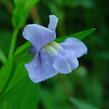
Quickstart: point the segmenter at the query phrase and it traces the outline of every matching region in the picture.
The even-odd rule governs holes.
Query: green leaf
[[[24,64],[28,63],[33,57],[33,56],[28,53],[28,50],[27,47],[28,49],[27,45],[25,50],[25,47],[23,46],[24,49],[22,49],[22,46],[20,50],[19,48],[17,53],[16,51],[16,55],[14,55],[13,59],[13,63],[15,63],[11,66],[11,70],[9,71],[8,69],[9,75],[5,75],[7,76],[6,82],[7,80],[6,84],[4,81],[3,85],[1,80],[0,83],[0,84],[4,86],[2,86],[3,88],[1,91],[3,92],[1,93],[2,95],[2,99],[6,99],[8,95],[9,97],[10,93],[12,95],[13,92],[14,94],[14,91],[16,88],[25,77],[29,77],[27,76],[27,72],[24,66]],[[4,73],[4,70],[7,69],[7,68],[8,64],[5,68],[4,66],[1,74],[5,74]],[[25,44],[28,45],[28,43]],[[10,80],[8,79],[11,78]],[[1,76],[2,79],[2,75]],[[9,95],[8,93],[9,91]],[[10,66],[9,67],[10,69]],[[13,69],[15,70],[12,70]],[[11,90],[13,91],[10,91]]]
[[[26,69],[24,67],[24,63],[18,62],[18,65],[16,62],[17,66],[15,69],[15,71],[13,75],[13,78],[12,78],[10,83],[5,92],[7,92],[11,89],[12,89],[17,86],[19,82],[23,80],[27,75],[28,77]],[[21,73],[21,71],[22,71],[22,72]]]
[[[88,29],[77,33],[70,35],[73,36],[76,38],[80,39],[81,40],[87,37],[91,34],[97,29],[94,28],[90,28],[92,29]]]
[[[17,49],[15,52],[14,57],[15,62],[18,63],[19,63],[19,62],[24,64],[30,62],[33,57],[33,56],[34,55],[30,54],[31,44],[32,43],[28,42],[24,44],[18,48]]]
[[[21,54],[22,53],[23,53],[29,49],[31,45],[31,43],[29,42],[27,42],[18,48],[16,49],[18,50],[16,50],[14,55],[16,56]]]
[[[72,98],[71,97],[71,101],[77,108],[78,109],[100,109],[87,103],[80,100],[79,100]]]
[[[9,59],[1,69],[0,72],[0,96],[3,92],[4,94],[4,91],[7,86],[9,80],[12,75],[11,75],[13,63],[13,60],[11,59]]]
[[[14,58],[9,59],[6,63],[2,68],[0,71],[0,93],[4,99],[5,97],[5,93],[6,93],[10,90],[15,88],[13,87],[16,87],[19,82],[23,79],[24,79],[25,76],[27,76],[27,72],[24,67],[24,64],[28,63],[33,57],[28,51],[30,48],[29,48],[31,44],[28,42],[27,43],[17,49],[13,57]]]
[[[31,9],[38,1],[39,0],[27,0],[29,1],[25,0],[14,0],[15,6],[15,8],[13,14],[13,18],[12,19],[14,28],[20,28],[24,25],[25,21],[28,16]]]
[[[72,37],[82,40],[92,34],[96,29],[94,28],[90,28],[92,29],[88,29],[77,33],[66,36],[61,37],[56,39],[57,42],[61,42],[65,40],[66,38],[71,37]]]
[[[2,102],[8,97],[14,93],[17,87],[19,87],[20,83],[21,85],[22,79],[23,81],[25,77],[29,77],[27,76],[27,72],[24,66],[24,65],[29,58],[25,58],[29,56],[25,56],[24,58],[23,56],[23,61],[20,60],[19,62],[18,56],[16,59],[15,57],[13,63],[15,64],[8,63],[13,61],[10,60],[5,66],[4,65],[0,73],[1,74],[0,77],[0,91],[1,91],[0,95],[1,99],[0,97],[0,102]],[[6,68],[6,72],[5,70]]]
[[[31,44],[30,42],[27,42],[18,48],[17,49],[15,52],[14,57],[15,62],[18,63],[19,63],[19,62],[24,64],[30,62],[31,60],[32,58],[33,60],[33,56],[34,55],[30,54]]]
[[[3,51],[0,49],[0,61],[3,63],[7,62],[5,61],[7,60],[5,55]]]
[[[39,92],[38,88],[39,90],[39,86],[35,84],[32,83],[31,80],[27,79],[29,78],[25,78],[20,82],[19,83],[14,89],[13,89],[6,93],[6,97],[5,95],[3,99],[6,99],[1,103],[4,103],[4,101],[8,103],[7,104],[8,109],[14,109],[12,108],[17,109],[38,109],[38,102],[40,98],[39,95],[38,91]],[[31,104],[30,102],[31,99]]]

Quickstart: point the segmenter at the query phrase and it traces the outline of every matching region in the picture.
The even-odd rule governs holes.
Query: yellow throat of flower
[[[43,51],[47,52],[51,55],[56,55],[61,49],[62,51],[62,47],[56,42],[50,42],[50,43],[43,47],[42,50]]]

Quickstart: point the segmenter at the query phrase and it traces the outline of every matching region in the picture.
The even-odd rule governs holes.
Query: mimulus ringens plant
[[[73,70],[78,67],[78,62],[77,58],[78,58],[87,53],[87,48],[83,42],[75,38],[67,38],[64,42],[60,43],[58,43],[54,42],[55,38],[56,38],[56,34],[55,30],[57,25],[58,19],[55,15],[51,15],[49,16],[50,20],[50,24],[49,22],[48,28],[41,26],[37,24],[30,24],[25,27],[23,33],[23,37],[27,40],[31,42],[33,46],[35,51],[35,56],[31,63],[25,64],[25,68],[27,69],[30,79],[35,83],[37,83],[45,80],[49,78],[54,76],[59,73],[63,73],[64,74],[69,73]]]

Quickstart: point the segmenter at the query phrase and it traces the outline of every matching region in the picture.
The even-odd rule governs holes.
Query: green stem
[[[12,36],[12,39],[9,52],[9,56],[7,57],[11,58],[15,49],[16,41],[17,39],[18,29],[15,29]]]

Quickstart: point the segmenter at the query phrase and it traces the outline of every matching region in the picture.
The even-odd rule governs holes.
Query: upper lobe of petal
[[[56,37],[55,33],[51,30],[45,27],[41,26],[37,24],[31,24],[27,25],[24,29],[23,33],[23,37],[27,40],[31,42],[38,52],[40,50],[41,48],[41,47],[47,44],[55,39]]]
[[[68,38],[63,42],[59,44],[65,49],[68,50],[72,50],[74,53],[76,57],[80,57],[87,53],[87,48],[85,44],[81,41],[75,38]]]
[[[58,21],[58,18],[54,15],[50,15],[49,17],[50,21],[48,27],[50,29],[53,31],[55,31]]]

